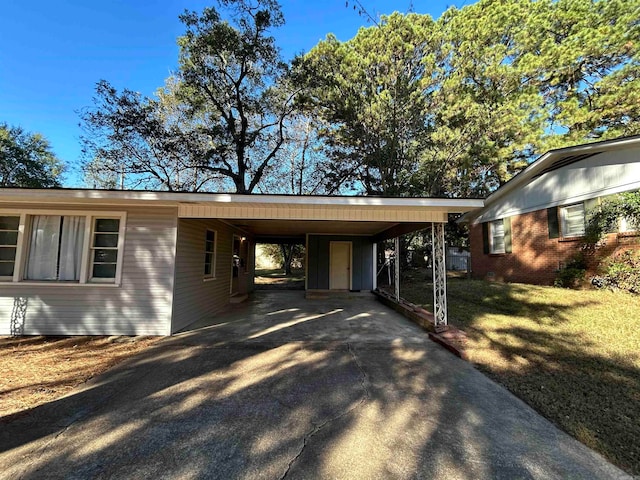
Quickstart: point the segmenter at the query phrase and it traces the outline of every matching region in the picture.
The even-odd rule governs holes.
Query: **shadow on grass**
[[[605,322],[581,321],[581,313],[592,308],[602,308],[601,303],[592,298],[599,292],[585,292],[586,299],[578,299],[580,292],[518,284],[492,283],[474,280],[448,280],[448,299],[450,322],[467,332],[469,358],[483,371],[509,389],[563,429],[619,466],[636,475],[640,475],[640,423],[636,420],[640,401],[640,375],[638,351],[615,345],[615,326]],[[401,290],[402,296],[415,303],[425,292],[424,284],[408,283]],[[609,328],[612,335],[603,339],[600,331],[589,333],[592,328]],[[620,301],[636,302],[632,296],[620,296]],[[620,322],[638,322],[638,318],[621,318]]]

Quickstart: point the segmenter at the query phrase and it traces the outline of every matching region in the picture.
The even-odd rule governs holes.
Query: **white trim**
[[[352,196],[304,196],[257,194],[192,193],[170,192],[157,192],[126,190],[52,189],[34,189],[4,188],[0,191],[0,201],[10,202],[51,203],[61,203],[66,202],[87,204],[89,202],[104,204],[112,200],[117,205],[138,205],[142,202],[154,202],[169,206],[177,206],[185,203],[206,205],[207,204],[243,204],[333,206],[378,206],[425,207],[451,209],[455,211],[484,207],[484,201],[479,199],[413,198],[362,197]]]
[[[305,236],[305,291],[309,290],[308,289],[308,285],[309,265],[309,233],[306,233]]]
[[[81,277],[81,284],[84,278],[90,283],[112,283],[121,284],[121,278],[124,253],[124,239],[126,220],[126,211],[119,215],[92,215],[90,218],[90,234],[91,240],[89,246],[89,252],[84,252],[83,253],[83,262],[85,259],[85,253],[89,256],[87,267],[86,277]],[[95,234],[95,219],[119,219],[118,242],[116,249],[118,253],[116,261],[116,272],[112,282],[110,278],[93,278],[93,269],[94,261],[90,254],[96,247],[92,245]],[[85,267],[84,262],[82,267]]]
[[[5,286],[13,286],[18,287],[22,286],[55,287],[68,288],[69,286],[80,287],[90,287],[88,288],[98,287],[119,288],[121,285],[117,283],[95,282],[81,283],[78,281],[57,281],[53,280],[49,281],[22,280],[17,282],[9,281],[4,282],[0,281],[0,285]]]
[[[216,280],[217,276],[216,265],[217,267],[217,251],[218,235],[218,231],[214,229],[209,228],[205,228],[205,233],[204,248],[205,258],[207,253],[212,253],[211,274],[208,275],[203,273],[203,281],[205,282],[209,281]],[[207,232],[214,232],[214,239],[213,252],[208,252],[206,248],[207,238]],[[205,263],[207,262],[203,262],[203,267]]]
[[[372,289],[374,292],[377,288],[377,243],[373,241],[372,248]]]

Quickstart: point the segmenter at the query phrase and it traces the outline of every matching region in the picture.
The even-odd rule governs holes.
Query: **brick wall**
[[[564,240],[560,238],[550,239],[548,232],[547,213],[545,209],[511,217],[512,241],[512,253],[502,254],[483,254],[482,224],[472,225],[470,229],[471,261],[473,278],[547,285],[553,284],[560,262],[567,262],[573,255],[581,250],[582,244],[580,240]],[[605,248],[599,249],[596,255],[589,260],[590,269],[594,270],[599,258],[628,249],[640,249],[637,236],[619,240],[616,233],[608,236]]]

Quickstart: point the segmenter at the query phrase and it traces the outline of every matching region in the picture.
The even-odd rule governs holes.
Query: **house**
[[[462,212],[482,206],[482,200],[414,198],[328,197],[57,189],[22,189],[0,188],[0,334],[100,335],[170,335],[202,319],[215,319],[215,313],[253,289],[256,243],[303,242],[307,248],[305,288],[309,291],[369,291],[376,288],[374,261],[377,242],[432,225],[438,249],[435,256],[444,259],[444,227],[449,213]],[[437,315],[440,323],[446,323],[446,303],[443,298],[445,273],[438,273],[437,303],[444,306]]]
[[[540,157],[487,198],[484,207],[467,213],[460,220],[470,225],[471,265],[472,275],[477,278],[537,284],[553,284],[556,274],[580,251],[588,212],[609,195],[640,189],[640,135],[549,151]],[[611,248],[636,248],[639,237],[624,232],[632,228],[624,223],[619,226],[621,231],[609,235],[608,243]]]

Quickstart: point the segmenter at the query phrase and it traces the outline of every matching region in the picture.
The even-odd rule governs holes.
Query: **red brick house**
[[[471,267],[473,278],[537,284],[552,284],[558,271],[580,250],[588,211],[609,195],[640,189],[640,135],[550,151],[543,155],[488,197],[483,208],[467,213],[461,220],[470,226]],[[640,248],[638,235],[629,232],[630,226],[621,221],[620,231],[610,234],[607,243],[607,254],[619,249]]]

